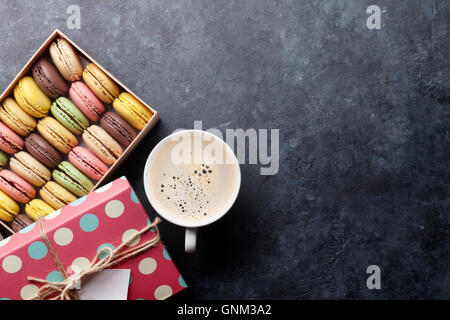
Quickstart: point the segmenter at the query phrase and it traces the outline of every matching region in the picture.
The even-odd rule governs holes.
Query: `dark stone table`
[[[203,129],[279,129],[279,173],[271,176],[260,176],[261,164],[243,164],[241,193],[232,211],[217,223],[199,230],[199,252],[190,256],[183,252],[184,230],[165,222],[161,227],[164,240],[190,288],[175,299],[238,299],[243,298],[306,299],[450,298],[449,243],[449,181],[450,7],[447,1],[300,1],[294,0],[198,1],[66,1],[1,1],[0,87],[5,88],[27,61],[54,29],[59,28],[141,97],[161,112],[162,119],[115,176],[127,175],[152,218],[155,213],[145,198],[142,181],[142,172],[147,156],[157,142],[177,128],[192,128],[195,120],[202,120]],[[81,30],[70,30],[66,24],[67,6],[77,3],[81,9]],[[368,265],[378,265],[381,270],[381,290],[369,290],[366,285]],[[381,8],[381,29],[368,30],[366,8],[375,3]]]

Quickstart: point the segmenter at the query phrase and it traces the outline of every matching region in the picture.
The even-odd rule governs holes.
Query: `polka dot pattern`
[[[62,282],[64,279],[60,271],[53,271],[49,273],[46,278],[47,281],[56,282]]]
[[[112,250],[116,249],[115,248],[112,244],[108,243],[104,243],[98,247],[97,254],[104,248],[106,247],[111,249]],[[108,255],[109,251],[105,250],[98,256],[102,259],[106,257]]]
[[[14,255],[10,255],[6,257],[5,257],[2,262],[2,267],[5,272],[10,273],[15,273],[19,271],[21,269],[22,265],[22,261],[18,256]]]
[[[155,259],[149,257],[141,260],[138,267],[139,271],[144,275],[148,275],[152,273],[156,270],[157,266],[157,263]]]
[[[88,213],[88,214],[83,215],[80,220],[80,227],[83,231],[87,232],[91,232],[96,230],[99,224],[99,221],[96,215]]]
[[[72,271],[75,272],[80,272],[89,268],[90,262],[86,257],[79,257],[75,259],[74,259],[71,265]]]
[[[23,287],[22,288],[20,292],[20,297],[21,295],[22,299],[27,300],[32,298],[36,296],[39,290],[37,286],[32,284],[28,284]]]
[[[73,238],[73,233],[70,229],[65,227],[60,227],[62,228],[57,229],[54,234],[54,240],[58,245],[62,246],[66,246],[70,244],[72,242]]]
[[[67,270],[68,275],[85,270],[96,253],[107,247],[112,250],[138,233],[145,225],[149,225],[151,221],[143,209],[137,196],[130,186],[126,179],[118,179],[63,208],[59,209],[44,217],[45,221],[44,226],[49,238]],[[48,247],[40,235],[37,226],[33,225],[0,242],[0,274],[3,282],[0,286],[0,299],[29,299],[37,295],[39,284],[27,281],[26,276],[29,275],[55,282],[63,281],[63,277],[55,265]],[[128,294],[129,299],[164,299],[186,287],[184,280],[173,263],[168,252],[161,243],[137,256],[122,263],[116,268],[131,269]],[[139,237],[130,245],[135,246],[154,237],[150,232]],[[106,256],[106,251],[101,258]]]
[[[171,296],[172,294],[172,289],[170,286],[166,285],[162,285],[155,289],[154,295],[155,299],[159,300],[163,300]]]
[[[47,255],[48,249],[45,243],[40,241],[36,241],[32,243],[31,243],[28,248],[28,253],[31,258],[37,260],[39,260],[43,258]]]
[[[138,230],[134,229],[130,229],[126,231],[125,231],[122,236],[122,242],[124,243],[130,239],[138,233]],[[134,246],[138,244],[140,240],[140,236],[138,236],[134,241],[127,245],[130,246]]]
[[[105,207],[105,214],[111,218],[117,218],[121,216],[123,214],[124,210],[124,206],[122,202],[118,200],[110,200]]]

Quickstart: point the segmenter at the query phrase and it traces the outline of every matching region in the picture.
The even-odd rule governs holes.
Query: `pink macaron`
[[[68,155],[69,161],[76,167],[85,174],[91,178],[95,180],[100,180],[103,176],[108,170],[108,166],[104,163],[97,157],[87,149],[83,147],[77,146],[70,151]]]
[[[9,154],[13,154],[23,149],[24,145],[24,143],[23,139],[19,136],[3,123],[1,121],[0,124],[0,149]]]
[[[77,81],[72,84],[69,91],[70,97],[73,101],[78,107],[90,120],[95,122],[99,120],[101,115],[105,112],[105,108],[103,104],[89,88],[82,81]]]
[[[30,184],[26,181],[11,171],[9,170],[2,170],[0,173],[0,189],[10,196],[12,198],[17,201],[21,203],[27,203],[35,197],[36,193],[35,188]]]

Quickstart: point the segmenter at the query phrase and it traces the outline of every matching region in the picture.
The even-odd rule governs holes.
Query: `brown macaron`
[[[25,147],[27,151],[39,161],[49,168],[54,168],[62,161],[62,157],[60,153],[53,147],[43,138],[37,134],[33,133],[27,137],[25,141]]]
[[[17,215],[11,224],[11,228],[12,228],[14,232],[18,232],[28,226],[34,223],[34,221],[26,215],[24,214],[21,214]]]
[[[34,66],[32,70],[32,74],[34,79],[39,86],[48,96],[52,98],[56,98],[60,96],[64,96],[68,93],[69,88],[67,83],[58,71],[54,65],[45,58],[41,58]]]
[[[137,137],[137,133],[135,129],[123,119],[118,115],[112,112],[106,112],[102,118],[101,118],[100,122],[103,128],[115,139],[120,143],[126,147],[131,144],[133,140]]]

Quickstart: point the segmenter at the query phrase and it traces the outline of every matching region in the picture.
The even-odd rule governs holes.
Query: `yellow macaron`
[[[78,198],[61,186],[55,182],[50,181],[42,187],[39,192],[42,199],[46,201],[51,206],[55,209],[61,208],[69,204]]]
[[[10,222],[14,220],[15,216],[19,213],[20,209],[20,207],[17,202],[12,199],[6,194],[2,191],[0,189],[0,220],[7,222]]]
[[[33,220],[36,221],[41,217],[43,217],[55,211],[56,210],[44,201],[39,199],[33,199],[32,201],[26,204],[25,211],[28,216]]]
[[[37,125],[37,129],[40,134],[52,145],[58,150],[63,153],[66,154],[73,148],[78,145],[78,140],[75,135],[74,135],[60,123],[55,119],[51,117],[46,117],[40,120]]]
[[[115,99],[113,103],[113,107],[117,113],[134,127],[139,130],[142,130],[153,115],[153,112],[144,105],[137,99],[132,95],[126,92],[122,92],[117,99]]]
[[[49,97],[43,92],[37,84],[32,77],[26,76],[19,81],[14,89],[14,95],[15,99],[22,109],[26,111],[30,115],[34,117],[40,118],[46,116],[49,110],[51,105],[51,101]]]
[[[115,82],[94,63],[89,63],[83,72],[83,79],[86,84],[95,94],[101,101],[107,104],[112,103],[115,98],[119,95],[119,88]]]
[[[15,100],[11,98],[7,98],[0,107],[0,119],[7,125],[17,133],[23,136],[26,136],[36,128],[36,120],[27,113],[19,106]]]

